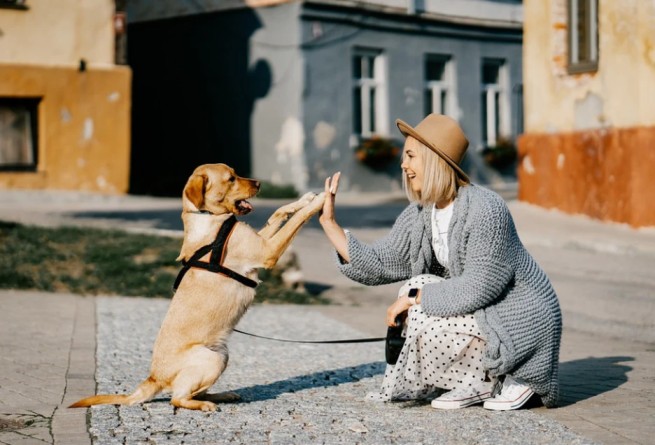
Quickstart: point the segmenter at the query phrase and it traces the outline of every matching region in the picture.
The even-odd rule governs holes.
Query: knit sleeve
[[[518,241],[515,236],[515,231],[511,215],[502,199],[489,199],[473,210],[472,218],[467,222],[464,234],[454,241],[467,245],[452,245],[461,252],[465,252],[461,274],[445,281],[426,285],[422,291],[421,304],[426,314],[443,317],[469,314],[487,306],[503,295],[514,275],[514,268],[511,257],[514,243]]]
[[[350,232],[346,232],[348,253],[351,262],[346,263],[341,256],[336,253],[337,266],[344,275],[353,280],[366,285],[382,285],[407,279],[411,276],[410,253],[410,235],[412,224],[418,216],[418,209],[416,205],[410,205],[397,218],[390,232],[383,238],[369,245],[356,239]]]

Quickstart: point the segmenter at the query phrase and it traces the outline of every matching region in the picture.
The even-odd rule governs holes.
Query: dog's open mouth
[[[239,200],[235,202],[235,204],[237,209],[241,215],[244,215],[251,212],[253,208],[252,204],[245,200]]]

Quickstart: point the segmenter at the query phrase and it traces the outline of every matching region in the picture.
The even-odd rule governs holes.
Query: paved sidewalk
[[[495,416],[489,424],[483,409],[440,414],[426,407],[405,406],[378,410],[354,400],[353,395],[380,382],[379,365],[361,368],[370,374],[354,381],[347,378],[351,371],[337,373],[344,381],[331,389],[320,386],[306,388],[308,379],[325,378],[331,367],[307,351],[307,356],[318,368],[295,367],[303,358],[293,359],[294,367],[288,367],[283,347],[233,337],[234,348],[228,372],[243,372],[243,381],[230,373],[230,389],[251,388],[277,392],[277,396],[224,408],[224,413],[238,413],[259,406],[268,411],[269,425],[249,421],[250,428],[264,428],[271,443],[312,443],[311,437],[320,438],[323,419],[306,421],[301,411],[317,410],[323,395],[329,406],[339,407],[338,430],[346,433],[344,443],[377,443],[409,443],[411,437],[379,436],[376,431],[391,433],[398,430],[398,419],[410,412],[425,420],[414,427],[448,420],[435,430],[435,443],[457,442],[448,430],[459,423],[477,425],[475,430],[461,432],[473,443],[486,443],[492,437],[502,444],[498,431],[482,434],[490,428],[503,427],[527,433],[522,424],[556,434],[550,442],[541,442],[541,436],[533,436],[526,443],[651,443],[655,433],[655,283],[655,229],[637,230],[510,201],[509,205],[523,242],[550,276],[560,298],[564,315],[564,335],[561,355],[562,407],[550,410],[535,408],[516,414]],[[85,411],[63,409],[72,401],[94,392],[96,299],[60,294],[0,291],[0,443],[90,443]],[[125,196],[111,197],[74,193],[0,191],[0,220],[46,225],[78,224],[179,235],[180,200]],[[321,288],[338,305],[307,308],[301,319],[314,320],[313,328],[330,326],[353,335],[384,335],[383,315],[399,285],[368,288],[349,281],[333,267],[330,247],[314,221],[301,231],[293,246],[301,261],[306,281]],[[398,197],[369,196],[366,205],[359,196],[339,196],[338,213],[358,237],[369,242],[385,234],[402,204]],[[330,351],[328,359],[348,369],[373,362],[383,354],[372,348],[356,354],[363,362],[350,362],[347,350]],[[292,307],[288,318],[276,308],[258,307],[251,313],[276,314],[271,332],[284,334],[298,319]],[[147,372],[149,340],[137,344],[115,345],[115,353],[122,354],[141,348],[133,363],[135,372]],[[251,222],[256,227],[280,203],[272,201],[257,201]],[[262,438],[245,435],[243,426],[231,428],[233,441],[245,443]],[[166,403],[157,402],[144,409],[159,413],[159,422],[171,417]],[[128,422],[123,430],[116,425],[110,428],[119,435],[112,440],[104,436],[95,443],[114,443],[121,434],[131,432]],[[125,371],[125,366],[117,366],[98,355],[98,369]],[[141,327],[137,318],[134,329],[158,327],[154,316],[145,316]],[[106,329],[112,312],[101,308],[98,330]],[[270,355],[268,350],[282,356],[272,368],[259,360]],[[141,411],[116,411],[119,420],[134,419]],[[153,437],[162,443],[180,443],[180,437]],[[299,428],[297,439],[283,435],[285,429]],[[416,436],[414,442],[432,442],[433,435]],[[125,388],[135,378],[145,377],[141,374],[124,379]],[[303,422],[315,429],[314,436],[302,428]],[[300,399],[293,393],[295,385],[302,389]],[[102,436],[100,429],[92,427],[93,435]],[[287,413],[283,409],[289,402],[294,409]],[[110,385],[110,378],[98,384]],[[571,430],[559,429],[558,422]],[[161,309],[161,301],[152,306]],[[195,424],[203,428],[204,420]]]
[[[75,411],[65,408],[72,402],[95,391],[95,299],[66,294],[54,294],[18,291],[0,291],[0,444],[35,444],[52,443],[71,445],[91,443],[86,427],[86,414],[83,410]]]
[[[499,414],[476,406],[459,412],[435,411],[427,402],[406,402],[386,404],[365,401],[366,394],[379,389],[385,368],[382,344],[328,345],[292,345],[261,340],[235,333],[230,340],[230,364],[213,391],[236,391],[243,399],[238,403],[220,405],[220,412],[208,413],[174,410],[164,396],[147,404],[131,407],[102,406],[92,408],[90,430],[98,443],[131,443],[176,444],[217,444],[221,443],[262,444],[428,444],[478,443],[499,444],[591,444],[591,440],[577,435],[560,424],[527,410]],[[98,300],[98,385],[101,392],[123,392],[132,390],[147,374],[151,347],[167,307],[167,301],[133,298],[103,298]],[[239,325],[243,330],[281,337],[291,336],[311,339],[359,337],[361,332],[320,314],[311,306],[254,306]]]

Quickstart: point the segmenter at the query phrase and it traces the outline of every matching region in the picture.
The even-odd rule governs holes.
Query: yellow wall
[[[8,65],[0,64],[0,97],[41,97],[38,113],[39,124],[37,172],[0,172],[0,187],[17,188],[39,188],[83,190],[110,193],[124,193],[128,191],[129,182],[130,142],[130,97],[131,71],[125,67],[115,67],[104,69],[93,69],[83,72],[70,68]]]
[[[543,133],[581,130],[606,127],[624,128],[655,125],[655,108],[653,102],[655,95],[655,2],[648,0],[599,0],[599,64],[597,73],[570,75],[566,72],[567,56],[567,0],[525,0],[524,5],[524,57],[525,131]]]
[[[96,191],[106,193],[126,193],[129,189],[131,82],[131,70],[127,67],[114,65],[114,0],[28,0],[28,10],[0,9],[0,98],[41,97],[38,112],[38,160],[36,172],[18,172],[0,171],[0,187],[13,188],[40,188]],[[80,59],[86,60],[86,71],[79,71]]]
[[[5,63],[51,65],[77,65],[82,57],[92,64],[107,66],[114,64],[114,37],[113,18],[115,5],[113,0],[27,0],[28,10],[0,9],[0,61]]]

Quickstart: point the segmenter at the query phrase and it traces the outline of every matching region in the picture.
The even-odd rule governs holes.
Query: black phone
[[[385,354],[386,362],[391,365],[395,365],[397,361],[405,341],[405,337],[402,336],[404,318],[398,316],[395,321],[397,326],[388,327],[385,345]]]

